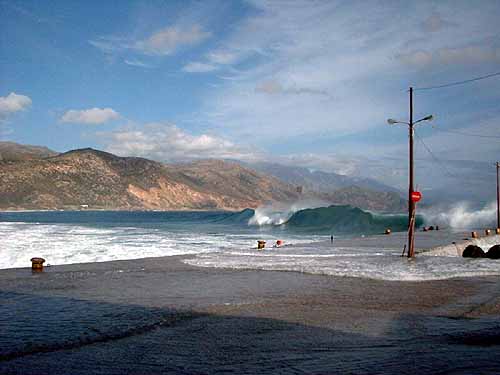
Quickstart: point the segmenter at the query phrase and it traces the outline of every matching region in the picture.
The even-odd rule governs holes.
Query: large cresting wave
[[[296,231],[303,231],[311,233],[360,233],[367,234],[380,233],[389,228],[394,232],[407,230],[408,222],[408,216],[405,214],[375,214],[347,205],[332,205],[328,207],[321,207],[302,209],[295,212],[287,211],[275,212],[268,212],[264,215],[258,209],[250,220],[248,224],[273,225],[279,225],[289,230]],[[417,215],[416,225],[419,226],[423,224],[423,219]]]

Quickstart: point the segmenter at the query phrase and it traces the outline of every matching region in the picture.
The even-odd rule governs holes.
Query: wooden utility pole
[[[413,119],[413,89],[414,88],[410,87],[409,92],[409,121],[408,125],[409,133],[409,181],[408,204],[409,211],[408,222],[409,227],[408,230],[408,257],[414,257],[414,237],[415,219],[414,221],[415,214],[414,212],[415,208],[415,204],[412,199],[412,194],[414,190],[414,159],[413,140],[414,136]]]
[[[413,121],[413,87],[409,87],[409,122],[400,121],[390,118],[386,121],[389,125],[402,124],[408,125],[409,133],[409,178],[408,201],[408,257],[410,258],[414,256],[414,243],[415,221],[415,210],[416,204],[421,198],[420,192],[415,192],[414,189],[414,126],[423,121],[429,121],[433,119],[432,115],[426,116],[416,121]]]

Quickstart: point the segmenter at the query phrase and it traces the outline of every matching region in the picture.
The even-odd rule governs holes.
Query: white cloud
[[[451,48],[441,48],[431,51],[420,50],[400,55],[399,58],[406,64],[418,67],[426,67],[432,64],[439,65],[447,64],[448,65],[456,65],[460,64],[464,65],[469,64],[476,64],[492,62],[500,62],[500,49],[492,45],[470,45],[470,46]]]
[[[183,71],[191,73],[201,73],[210,72],[216,70],[217,70],[217,66],[210,64],[203,63],[199,62],[191,62],[187,64],[182,68]]]
[[[152,68],[152,65],[150,65],[139,60],[133,59],[124,59],[124,63],[131,66],[145,68]]]
[[[222,69],[224,67],[236,63],[240,56],[236,53],[225,50],[216,50],[206,54],[204,58],[205,62],[191,62],[185,65],[182,69],[183,71],[191,73],[201,73],[210,72]]]
[[[10,94],[4,97],[0,97],[0,118],[4,118],[12,114],[17,112],[25,110],[32,105],[32,100],[27,96],[18,94],[11,92]]]
[[[89,40],[89,44],[99,49],[104,53],[111,54],[126,50],[131,48],[130,41],[124,38],[114,37],[109,36],[107,37],[101,37],[96,40]]]
[[[238,55],[236,53],[228,51],[221,50],[217,50],[215,51],[209,52],[206,56],[208,60],[212,63],[216,64],[225,65],[233,64],[238,59]]]
[[[218,43],[217,49],[200,57],[200,61],[215,65],[224,73],[217,87],[207,92],[202,110],[202,121],[231,139],[243,139],[262,144],[269,149],[288,141],[301,139],[303,149],[317,142],[327,133],[330,138],[359,134],[383,125],[387,117],[405,114],[407,106],[404,90],[411,84],[424,85],[454,81],[475,72],[463,72],[467,63],[490,64],[497,62],[499,29],[495,20],[500,12],[493,2],[487,2],[480,7],[466,3],[459,4],[422,2],[413,7],[398,3],[387,4],[383,6],[368,5],[359,9],[354,5],[339,5],[336,1],[322,2],[296,1],[285,3],[254,0],[249,2],[257,10],[232,28],[232,33]],[[446,101],[439,109],[445,108],[452,102]],[[492,71],[488,65],[484,65],[484,72]],[[425,68],[415,70],[415,65]]]
[[[120,114],[110,108],[90,108],[92,109],[80,110],[69,110],[61,117],[60,121],[66,123],[94,124],[102,124],[106,122],[120,118]]]
[[[284,87],[281,83],[271,79],[270,80],[266,80],[258,84],[255,89],[256,92],[259,92],[272,95],[276,94],[289,95],[299,95],[304,94],[317,95],[321,95],[330,96],[327,92],[322,90],[305,87],[293,87],[295,86],[288,87]]]
[[[147,37],[143,39],[139,39],[111,36],[101,37],[96,40],[90,40],[89,43],[95,47],[108,54],[114,54],[126,51],[131,51],[145,55],[160,56],[172,55],[179,49],[186,46],[192,46],[200,43],[211,36],[210,32],[203,30],[201,26],[195,24],[189,27],[178,25],[171,26],[160,29],[152,33]]]
[[[133,48],[146,54],[157,55],[170,55],[181,46],[190,45],[194,45],[199,43],[211,36],[211,33],[203,30],[199,25],[194,25],[189,28],[173,27],[167,27],[157,31],[152,34],[147,38],[136,42]]]
[[[422,27],[424,31],[431,32],[437,32],[441,30],[446,27],[455,26],[453,23],[445,20],[442,17],[439,13],[433,13],[425,19],[422,23]]]
[[[181,161],[193,159],[208,158],[251,160],[256,157],[254,153],[222,138],[206,134],[197,135],[191,135],[173,124],[152,123],[140,127],[128,128],[106,133],[99,134],[107,139],[107,151],[123,156],[136,156],[149,158],[162,161]]]

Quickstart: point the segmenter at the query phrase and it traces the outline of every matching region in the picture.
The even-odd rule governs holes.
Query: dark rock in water
[[[486,254],[486,257],[492,259],[500,259],[500,245],[498,244],[491,247]]]
[[[479,246],[473,245],[468,245],[463,252],[462,256],[464,257],[471,258],[481,258],[485,257],[485,253],[484,252]]]

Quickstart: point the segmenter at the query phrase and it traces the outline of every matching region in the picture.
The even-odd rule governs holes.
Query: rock
[[[485,253],[484,252],[479,246],[473,245],[468,245],[463,252],[462,256],[464,257],[471,258],[481,258],[485,257]]]
[[[498,244],[491,247],[486,254],[486,257],[492,259],[500,259],[500,245]]]

